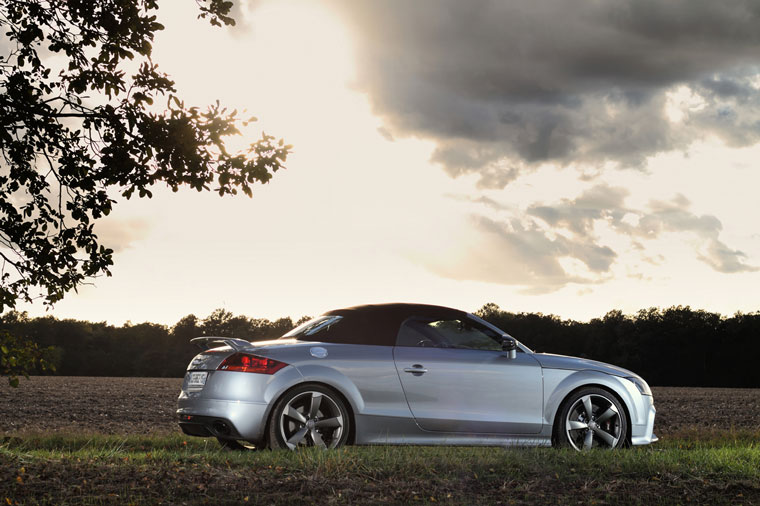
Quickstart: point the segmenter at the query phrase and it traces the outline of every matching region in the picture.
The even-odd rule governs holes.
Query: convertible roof
[[[314,338],[322,341],[339,343],[394,346],[400,325],[409,317],[416,317],[442,319],[447,318],[461,318],[466,316],[466,312],[441,306],[403,303],[391,303],[389,304],[363,305],[329,311],[324,315],[338,315],[344,318],[339,324],[330,327],[328,331],[315,334]]]

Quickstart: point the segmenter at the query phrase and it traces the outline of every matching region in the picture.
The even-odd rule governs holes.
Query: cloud
[[[469,280],[523,286],[526,293],[539,294],[554,291],[569,283],[587,284],[600,281],[603,277],[598,275],[607,272],[617,256],[609,247],[598,245],[590,240],[573,240],[561,235],[552,236],[534,223],[524,224],[517,220],[502,222],[474,214],[471,218],[472,232],[477,239],[470,241],[458,241],[458,251],[453,256],[437,255],[425,260],[426,265],[439,275],[460,280]],[[574,259],[584,264],[594,276],[587,276],[568,273],[560,261],[565,258]]]
[[[747,255],[741,251],[731,249],[723,243],[717,239],[708,242],[706,253],[702,254],[698,258],[712,267],[717,271],[725,273],[733,273],[758,271],[759,268],[745,264],[743,260],[747,258]]]
[[[151,227],[150,223],[144,219],[119,219],[107,217],[96,222],[95,231],[101,244],[106,247],[112,249],[116,254],[132,246],[133,244],[146,238]]]
[[[625,248],[626,258],[637,258],[642,263],[662,265],[669,260],[659,253],[652,253],[648,245],[667,234],[681,233],[691,235],[698,247],[693,256],[718,272],[731,273],[757,271],[758,267],[746,263],[748,257],[744,252],[731,248],[719,239],[723,224],[713,215],[698,215],[691,210],[691,203],[684,195],[677,194],[669,201],[651,201],[640,209],[627,204],[628,190],[599,183],[574,198],[551,203],[536,203],[523,209],[506,206],[488,196],[449,195],[454,200],[476,205],[489,214],[497,213],[504,218],[497,220],[478,214],[472,214],[470,236],[456,238],[449,247],[457,252],[418,259],[439,275],[460,280],[471,280],[521,286],[526,294],[541,294],[557,290],[571,283],[582,284],[601,283],[613,278],[612,268],[621,253],[602,241],[597,233],[600,224],[617,236],[614,241],[618,249]],[[626,267],[629,271],[627,276],[636,279],[651,279],[643,272],[631,272],[635,263]]]
[[[606,185],[597,185],[573,200],[563,199],[560,203],[553,206],[547,205],[535,204],[527,209],[527,214],[540,218],[549,225],[553,227],[563,227],[568,229],[578,236],[589,237],[593,235],[594,220],[605,219],[619,226],[623,226],[623,219],[628,213],[624,206],[624,201],[629,192],[622,188],[613,188]]]
[[[719,239],[723,224],[714,215],[697,215],[690,210],[691,202],[684,196],[678,193],[670,202],[650,201],[644,209],[631,208],[624,203],[629,191],[624,189],[601,184],[593,187],[574,199],[563,199],[555,205],[537,204],[527,208],[527,214],[540,219],[551,227],[567,229],[577,238],[595,240],[594,229],[596,220],[604,221],[619,234],[630,237],[632,247],[642,252],[645,248],[640,242],[658,238],[664,233],[691,233],[700,241],[700,250],[695,256],[717,271],[727,273],[757,271],[757,267],[746,264],[747,255],[741,251],[731,249]],[[645,261],[652,262],[648,257],[641,257]]]
[[[695,140],[713,134],[734,145],[750,145],[760,140],[760,91],[757,86],[760,34],[760,2],[743,0],[706,1],[596,0],[479,0],[465,3],[458,0],[385,0],[332,0],[353,29],[357,55],[357,88],[367,93],[376,114],[384,118],[385,130],[394,137],[415,136],[433,139],[438,145],[433,157],[453,176],[478,172],[483,187],[502,188],[520,173],[547,161],[563,165],[613,163],[625,167],[643,167],[648,156],[668,150],[685,149]],[[678,88],[693,94],[700,107],[673,103],[673,94]]]
[[[632,229],[639,235],[645,237],[657,237],[664,231],[671,232],[691,232],[701,239],[703,243],[697,258],[710,266],[717,271],[725,273],[732,273],[757,271],[758,267],[746,264],[747,255],[741,251],[732,249],[718,239],[723,225],[714,215],[696,215],[689,211],[690,203],[683,195],[677,195],[672,202],[664,202],[654,201],[650,203],[651,213],[641,215],[638,229]]]
[[[487,196],[483,195],[476,197],[470,195],[458,194],[448,194],[447,197],[461,202],[469,202],[484,205],[494,210],[498,211],[511,210],[512,208],[501,203]]]

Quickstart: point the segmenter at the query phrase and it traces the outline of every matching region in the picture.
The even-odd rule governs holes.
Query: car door
[[[542,429],[543,399],[542,373],[540,365],[530,354],[519,351],[514,358],[509,358],[509,354],[501,350],[501,335],[476,321],[465,317],[448,319],[411,318],[402,323],[394,350],[394,360],[407,402],[417,423],[422,429],[432,431],[515,434],[536,434]]]

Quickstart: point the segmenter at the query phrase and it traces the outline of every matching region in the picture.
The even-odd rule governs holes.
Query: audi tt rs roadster
[[[179,397],[177,412],[181,429],[190,436],[215,437],[227,448],[287,448],[292,450],[305,446],[335,448],[345,444],[490,445],[566,446],[579,450],[649,444],[658,439],[653,433],[655,410],[651,391],[645,380],[627,370],[596,361],[534,352],[499,328],[470,313],[444,307],[414,304],[384,304],[359,306],[330,311],[295,328],[278,339],[259,343],[224,337],[201,337],[191,340],[205,349],[190,362]]]

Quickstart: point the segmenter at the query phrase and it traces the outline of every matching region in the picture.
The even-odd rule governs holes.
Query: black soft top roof
[[[416,317],[442,319],[448,318],[452,319],[465,317],[467,313],[459,310],[433,305],[402,303],[391,303],[389,304],[361,305],[329,311],[324,315],[338,315],[344,317],[338,324],[331,326],[328,330],[319,332],[312,337],[316,340],[336,343],[395,346],[397,334],[402,323],[410,317]]]

